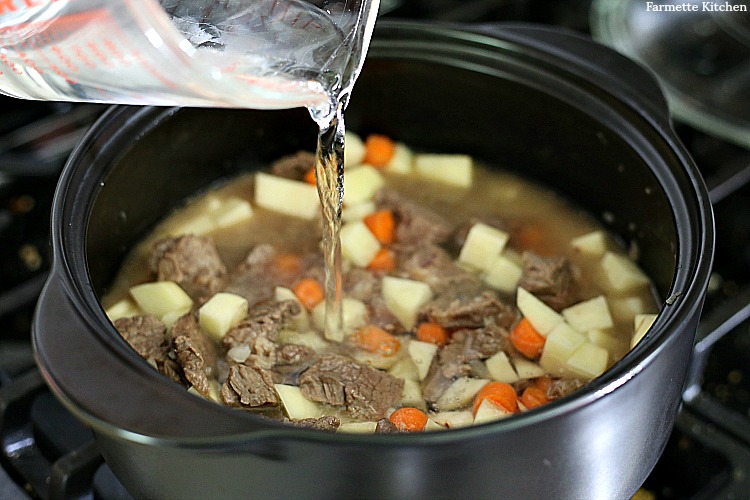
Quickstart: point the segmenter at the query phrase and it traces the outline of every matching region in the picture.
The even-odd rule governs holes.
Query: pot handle
[[[68,287],[59,270],[53,270],[38,300],[32,328],[32,343],[37,364],[48,386],[72,413],[99,432],[123,434],[127,433],[158,438],[222,435],[233,432],[242,433],[268,428],[241,412],[233,411],[198,397],[188,396],[182,387],[157,372],[122,339],[102,311],[89,311]]]
[[[601,87],[610,92],[617,92],[618,97],[624,100],[640,111],[655,119],[659,120],[660,124],[671,129],[671,116],[665,96],[654,74],[642,65],[610,48],[574,31],[540,25],[521,23],[505,23],[501,24],[481,24],[470,27],[473,31],[486,35],[515,42],[538,50],[541,58],[545,53],[574,62],[577,69],[586,72],[586,78],[594,81]]]

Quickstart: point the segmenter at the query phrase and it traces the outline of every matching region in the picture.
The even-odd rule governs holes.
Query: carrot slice
[[[483,400],[488,399],[502,408],[511,413],[517,412],[518,406],[518,398],[514,388],[509,384],[496,381],[488,383],[479,390],[474,399],[473,412],[475,415]]]
[[[395,254],[392,250],[385,248],[381,248],[376,254],[366,268],[371,271],[390,272],[396,268],[396,258]]]
[[[386,245],[393,243],[395,236],[395,220],[391,210],[379,210],[364,217],[363,221],[368,228],[380,243]]]
[[[515,327],[510,334],[510,340],[514,347],[525,356],[530,359],[535,359],[540,356],[546,340],[542,335],[538,333],[527,318],[523,318]]]
[[[324,290],[321,284],[316,280],[309,278],[301,279],[294,288],[293,291],[305,308],[310,309],[314,307],[324,299]]]
[[[383,167],[387,165],[395,154],[395,144],[392,139],[384,135],[376,134],[372,134],[367,137],[365,141],[365,155],[362,163],[370,164],[375,167]]]
[[[551,247],[551,243],[548,238],[548,232],[541,226],[531,223],[527,223],[518,229],[512,236],[515,245],[521,249],[527,250],[531,250],[540,255],[551,255],[554,253]]]
[[[520,400],[527,409],[532,409],[547,403],[550,401],[546,394],[546,392],[540,388],[536,386],[528,386],[524,391],[521,396]]]
[[[421,432],[425,429],[428,419],[427,415],[422,411],[416,408],[410,407],[403,407],[394,411],[389,418],[394,425],[401,431],[414,432]]]
[[[535,386],[542,390],[548,399],[552,399],[550,396],[550,391],[552,384],[552,378],[546,375],[541,377],[534,379],[534,386]]]
[[[288,274],[297,274],[301,272],[302,268],[302,263],[300,257],[293,254],[283,253],[276,256],[273,262],[276,269],[281,272]]]
[[[379,354],[383,356],[391,356],[396,354],[400,348],[400,341],[394,336],[377,326],[373,325],[367,325],[356,331],[351,338],[362,348],[368,351]]]
[[[416,336],[418,340],[435,344],[439,346],[444,345],[449,340],[449,336],[447,330],[437,323],[429,322],[424,322],[419,325],[416,332]]]
[[[316,177],[315,168],[311,167],[306,173],[304,177],[304,181],[309,184],[315,186],[317,182]]]

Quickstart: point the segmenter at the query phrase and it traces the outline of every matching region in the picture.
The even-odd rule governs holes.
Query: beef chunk
[[[207,372],[209,376],[214,376],[216,364],[219,358],[219,354],[216,345],[202,331],[195,314],[190,313],[183,316],[176,321],[172,327],[171,334],[173,345],[176,338],[183,336],[189,339],[193,349],[199,353],[205,364]]]
[[[340,425],[340,419],[335,416],[325,416],[317,418],[309,418],[297,420],[291,420],[290,422],[296,426],[303,428],[327,431],[335,432]]]
[[[547,390],[547,396],[551,399],[557,399],[566,396],[585,385],[585,382],[579,379],[553,379]]]
[[[227,272],[212,238],[187,235],[175,238],[167,238],[159,241],[155,244],[149,259],[150,268],[156,274],[158,281],[173,281],[179,284],[191,298],[199,302],[204,301],[220,289]]]
[[[390,209],[393,213],[397,224],[395,239],[398,244],[443,243],[451,236],[453,229],[447,220],[440,215],[407,199],[395,191],[384,188],[379,190],[375,197],[376,206],[380,209]]]
[[[439,295],[433,300],[423,305],[420,311],[420,315],[429,321],[437,323],[449,330],[469,328],[482,328],[489,320],[504,327],[509,327],[515,319],[516,314],[514,308],[501,302],[493,292],[487,291],[479,293],[476,287],[470,284],[457,286]]]
[[[166,326],[160,320],[153,316],[147,315],[140,315],[131,317],[117,319],[113,324],[123,338],[131,345],[136,352],[145,359],[163,360],[167,355],[169,345],[166,334]]]
[[[228,377],[221,389],[221,398],[228,405],[254,408],[270,404],[275,404],[277,400],[273,385],[274,381],[270,372],[261,368],[244,365],[235,365],[230,368]]]
[[[188,383],[184,375],[182,368],[176,360],[167,357],[162,364],[157,362],[157,368],[159,372],[167,377],[172,381],[187,387]]]
[[[277,285],[271,277],[271,265],[276,255],[276,251],[271,245],[261,244],[253,248],[242,262],[229,274],[224,291],[237,294],[247,299],[250,307],[272,299],[274,294],[274,289]]]
[[[459,377],[472,375],[474,361],[488,358],[502,349],[507,340],[508,334],[508,329],[489,323],[486,327],[472,330],[461,330],[454,332],[449,341],[438,353],[434,360],[422,385],[423,395],[427,401],[434,402],[441,396],[453,380]]]
[[[283,157],[272,164],[271,169],[271,173],[275,175],[296,180],[303,180],[306,173],[315,166],[316,158],[313,153],[306,151],[298,151],[297,153]]]
[[[299,385],[304,396],[311,400],[330,404],[336,406],[345,406],[347,412],[354,418],[369,420],[383,417],[388,408],[401,399],[404,380],[340,355],[325,355],[300,375]]]
[[[246,344],[253,347],[258,339],[263,337],[274,342],[277,340],[278,333],[285,321],[300,311],[298,302],[291,301],[273,302],[258,305],[249,310],[247,317],[227,332],[222,342],[227,349],[241,344]]]
[[[577,292],[570,261],[565,257],[560,256],[554,257],[544,257],[526,250],[522,255],[524,264],[523,275],[518,285],[532,293],[552,308],[559,311],[577,302]]]
[[[177,360],[181,367],[186,378],[192,385],[197,390],[202,394],[208,397],[210,393],[209,377],[208,373],[209,369],[201,353],[192,340],[187,336],[183,335],[174,339],[173,344],[175,352],[177,356]]]
[[[395,434],[401,432],[397,426],[388,418],[382,418],[377,421],[376,425],[375,434]]]
[[[158,319],[149,315],[128,317],[115,320],[114,325],[121,335],[141,357],[154,363],[158,371],[172,380],[181,384],[185,383],[181,368],[175,360],[169,357],[170,348],[165,325]]]
[[[343,285],[346,296],[363,302],[368,303],[375,297],[381,294],[381,280],[373,273],[365,269],[357,268],[353,268],[343,275]]]
[[[427,244],[414,247],[405,248],[400,251],[399,259],[400,265],[398,269],[410,278],[429,284],[433,291],[438,294],[444,291],[453,289],[458,286],[464,287],[473,286],[478,293],[481,283],[479,278],[471,272],[465,270],[457,265],[447,251],[436,245]]]
[[[293,344],[283,344],[277,349],[275,363],[273,366],[273,370],[283,375],[282,381],[288,383],[295,383],[297,374],[306,369],[316,360],[317,355],[314,349],[304,346]]]

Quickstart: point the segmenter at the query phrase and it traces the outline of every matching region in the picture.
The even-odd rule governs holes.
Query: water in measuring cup
[[[366,0],[83,0],[7,0],[0,3],[0,91],[9,95],[33,99],[114,103],[271,109],[304,106],[315,109],[318,117],[329,114],[332,96],[346,95],[357,74],[371,34],[377,3]]]

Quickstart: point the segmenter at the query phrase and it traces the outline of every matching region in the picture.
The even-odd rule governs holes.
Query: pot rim
[[[689,193],[677,186],[672,173],[655,173],[671,204],[677,239],[675,273],[669,292],[675,301],[663,307],[654,325],[643,340],[606,372],[569,396],[538,409],[500,421],[443,432],[373,436],[317,432],[263,419],[262,430],[258,429],[259,417],[195,398],[207,411],[224,413],[239,425],[218,435],[156,436],[138,429],[125,429],[112,424],[80,406],[68,396],[68,390],[58,383],[35,339],[34,345],[38,363],[48,384],[69,409],[99,432],[142,443],[175,444],[179,446],[232,446],[247,440],[254,442],[273,437],[291,438],[342,444],[352,443],[425,445],[477,438],[489,432],[512,432],[520,428],[538,425],[594,403],[633,379],[664,350],[669,348],[673,336],[686,331],[695,314],[694,308],[702,303],[711,268],[714,238],[712,208],[699,171],[662,114],[655,111],[650,101],[640,105],[629,89],[608,88],[609,78],[576,66],[577,76],[582,77],[636,112],[670,151],[690,182]],[[163,117],[177,112],[180,108],[139,108],[116,106],[109,109],[88,132],[73,152],[60,178],[53,205],[52,228],[53,266],[50,281],[58,280],[78,317],[92,334],[116,338],[117,332],[104,313],[89,280],[85,241],[71,241],[66,236],[71,222],[66,217],[69,209],[86,214],[84,219],[75,223],[87,228],[90,206],[99,191],[91,188],[102,182],[106,175],[81,163],[79,159],[96,151],[104,133],[108,137],[134,130],[145,135],[142,123],[155,124]],[[424,35],[445,42],[437,50],[460,50],[468,43],[470,50],[503,51],[516,57],[520,54],[533,62],[565,64],[564,72],[570,71],[569,60],[540,48],[521,44],[513,38],[524,30],[522,25],[510,25],[509,31],[497,30],[505,39],[450,25],[423,22],[379,21],[379,27],[400,34]],[[107,345],[128,369],[171,392],[184,390],[154,370],[123,342]],[[75,276],[81,261],[86,271],[85,276]],[[371,51],[377,53],[380,44],[374,36]],[[243,424],[248,430],[239,430]]]

